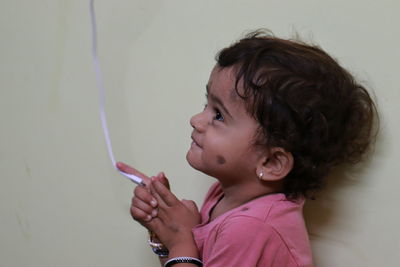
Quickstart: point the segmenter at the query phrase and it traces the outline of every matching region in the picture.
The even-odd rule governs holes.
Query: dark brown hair
[[[298,41],[279,39],[261,30],[249,34],[244,38],[219,52],[216,57],[219,67],[234,67],[236,71],[236,91],[246,102],[248,112],[260,123],[260,131],[256,138],[257,144],[269,147],[281,147],[293,154],[294,166],[291,172],[284,178],[283,193],[290,198],[301,196],[313,196],[314,192],[322,187],[324,179],[333,166],[343,163],[357,163],[368,149],[376,134],[374,121],[378,119],[375,105],[366,89],[355,81],[352,75],[344,69],[331,57],[319,47]]]

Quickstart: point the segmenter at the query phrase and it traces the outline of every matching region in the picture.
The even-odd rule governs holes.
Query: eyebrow
[[[220,106],[223,111],[232,118],[232,115],[231,115],[226,107],[222,101],[219,97],[210,92],[210,87],[208,83],[206,86],[207,95],[206,93],[206,96],[207,98],[210,97],[212,101],[216,103],[219,107]]]

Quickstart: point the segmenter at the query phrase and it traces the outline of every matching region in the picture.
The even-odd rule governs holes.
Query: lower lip
[[[192,147],[196,147],[201,148],[196,142],[192,141],[191,146]]]

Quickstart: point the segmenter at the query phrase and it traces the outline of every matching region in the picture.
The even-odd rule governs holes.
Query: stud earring
[[[258,174],[258,178],[261,180],[263,176],[263,172],[261,172]]]

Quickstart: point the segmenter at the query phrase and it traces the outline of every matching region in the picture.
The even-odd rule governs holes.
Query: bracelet
[[[156,238],[156,236],[153,232],[149,232],[150,236],[148,240],[148,242],[153,252],[159,256],[160,258],[164,258],[168,257],[169,253],[168,249],[161,243],[153,241],[155,240],[152,240]]]
[[[202,267],[203,265],[202,261],[199,260],[199,259],[191,257],[175,257],[177,258],[172,258],[165,263],[164,266],[165,267],[169,267],[175,265],[173,264],[184,263],[189,263],[194,264],[197,266]]]
[[[151,247],[152,251],[159,257],[161,258],[165,258],[168,257],[169,253],[168,249],[161,248],[155,247]]]

